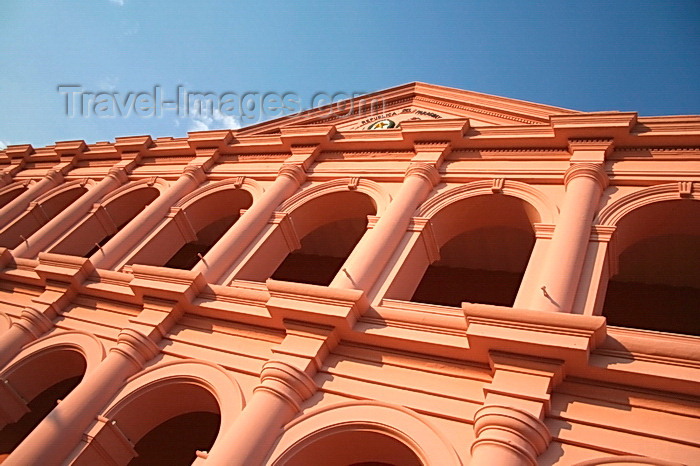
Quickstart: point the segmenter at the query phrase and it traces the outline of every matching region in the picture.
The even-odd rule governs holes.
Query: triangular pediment
[[[334,124],[339,131],[343,131],[398,128],[405,120],[469,119],[470,127],[548,124],[550,115],[574,114],[579,112],[567,109],[445,87],[421,83],[411,83],[404,85],[357,97],[332,106],[326,106],[254,125],[238,131],[243,134],[268,134],[278,132],[281,127]]]

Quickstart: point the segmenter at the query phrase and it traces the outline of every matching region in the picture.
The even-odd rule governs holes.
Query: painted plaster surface
[[[639,118],[635,112],[586,113],[413,82],[366,97],[383,99],[383,111],[359,106],[352,115],[306,112],[235,131],[196,132],[180,139],[133,136],[95,144],[66,140],[49,147],[11,146],[0,152],[0,457],[5,464],[388,465],[700,465],[700,164],[700,116]]]

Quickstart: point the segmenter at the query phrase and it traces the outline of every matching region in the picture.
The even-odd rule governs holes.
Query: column
[[[551,440],[551,435],[543,420],[550,407],[550,392],[553,386],[564,378],[561,362],[502,353],[492,353],[490,357],[494,373],[492,382],[483,388],[486,395],[484,406],[475,412],[474,423],[476,438],[471,447],[471,466],[537,466],[537,457],[547,449]]]
[[[61,170],[53,169],[47,172],[46,176],[37,182],[29,186],[28,189],[21,194],[11,202],[0,209],[0,225],[8,225],[13,219],[19,215],[26,209],[30,202],[49,190],[59,185],[64,179]]]
[[[279,348],[273,348],[274,358],[263,365],[261,373],[261,382],[254,390],[244,409],[232,424],[227,428],[223,425],[220,436],[212,450],[207,456],[206,464],[217,466],[256,466],[262,464],[285,425],[299,413],[302,403],[314,394],[317,388],[313,378],[324,358],[337,341],[333,327],[323,326],[292,321],[284,321],[287,328],[287,335]]]
[[[538,290],[531,290],[529,302],[522,306],[527,308],[559,312],[571,312],[583,266],[594,217],[603,191],[607,186],[608,180],[604,167],[605,154],[612,149],[611,141],[578,141],[570,141],[570,149],[572,153],[570,168],[565,173],[564,180],[566,191],[558,220],[539,277]]]
[[[542,421],[526,411],[512,407],[491,405],[482,407],[475,413],[474,427],[477,438],[472,445],[471,451],[472,457],[470,465],[475,466],[537,466],[537,457],[545,451],[551,439],[551,435]]]
[[[300,410],[301,403],[317,391],[313,380],[305,373],[288,364],[277,361],[269,361],[263,368],[261,375],[261,384],[255,388],[254,393],[237,419],[220,440],[220,447],[212,450],[206,462],[207,465],[235,466],[250,466],[262,464],[272,445],[280,434],[284,425],[292,420]]]
[[[59,465],[70,453],[81,438],[84,431],[89,425],[123,382],[142,368],[143,364],[160,352],[158,346],[148,337],[132,329],[125,329],[120,333],[117,344],[93,372],[85,376],[78,386],[47,415],[39,424],[18,446],[4,462],[8,465],[26,465],[30,464]]]
[[[211,283],[216,283],[223,278],[235,260],[250,245],[267,223],[278,205],[295,193],[306,178],[306,170],[318,151],[318,146],[299,147],[292,147],[293,155],[282,165],[274,182],[251,206],[205,255],[203,260],[194,267],[193,271],[201,272],[207,281]]]
[[[80,220],[90,209],[94,203],[98,202],[106,195],[128,181],[128,168],[117,166],[109,170],[108,175],[95,186],[29,237],[26,241],[19,244],[13,251],[13,256],[30,258],[34,257],[69,228]]]
[[[99,250],[94,253],[90,259],[96,268],[109,269],[125,257],[133,247],[137,245],[149,231],[157,225],[167,213],[171,206],[187,194],[193,191],[206,179],[206,175],[201,164],[191,164],[186,166],[181,177],[134,218]]]
[[[398,193],[372,229],[367,232],[356,246],[346,261],[344,267],[344,273],[338,274],[330,285],[331,287],[357,289],[369,292],[376,279],[390,259],[408,226],[415,211],[426,198],[433,188],[441,179],[437,168],[449,147],[448,143],[437,145],[429,145],[430,149],[419,152],[407,169],[404,181]]]

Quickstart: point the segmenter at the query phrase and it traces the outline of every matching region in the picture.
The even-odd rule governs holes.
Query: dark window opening
[[[468,302],[507,306],[513,305],[534,244],[534,236],[531,230],[507,227],[489,227],[464,233],[446,243],[440,250],[441,259],[428,267],[411,300],[424,303],[458,307],[464,302]]]
[[[20,188],[14,189],[1,195],[0,196],[0,208],[4,207],[28,189],[25,187]]]
[[[468,302],[506,306],[513,306],[523,274],[510,272],[448,267],[434,265],[429,267],[414,294],[411,301],[448,306],[460,307],[462,302]]]
[[[27,406],[30,411],[16,422],[5,426],[0,432],[0,462],[2,462],[47,415],[56,407],[57,401],[64,398],[78,385],[82,378],[82,374],[64,380],[53,385],[42,392],[33,399]]]
[[[679,199],[648,204],[629,213],[619,221],[611,243],[610,251],[614,254],[609,259],[614,275],[610,277],[603,307],[603,314],[610,325],[700,336],[700,266],[700,202],[689,199]]]
[[[319,227],[300,241],[302,247],[298,251],[291,252],[272,275],[272,279],[325,286],[329,285],[367,229],[367,217],[339,220]]]
[[[197,233],[197,240],[184,244],[168,261],[165,265],[167,267],[186,270],[193,268],[197,263],[200,260],[198,254],[204,256],[223,235],[238,219],[239,215],[235,214],[217,220],[205,227]]]
[[[208,412],[193,412],[176,416],[160,424],[140,439],[134,447],[139,456],[129,461],[129,466],[149,466],[159,464],[173,466],[190,466],[196,459],[196,450],[209,451],[218,434],[220,423],[220,415]]]
[[[609,280],[604,307],[604,314],[611,325],[700,336],[700,259],[700,236],[682,235],[665,235],[643,239],[624,250],[619,259],[618,273]]]
[[[284,458],[283,463],[287,466],[305,466],[319,464],[326,466],[390,466],[394,465],[409,466],[419,466],[423,464],[414,452],[407,445],[392,437],[360,427],[356,430],[327,434],[318,439],[313,440],[290,458]]]

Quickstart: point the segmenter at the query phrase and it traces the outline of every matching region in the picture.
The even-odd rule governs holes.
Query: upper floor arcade
[[[690,310],[697,304],[700,281],[693,254],[698,250],[697,169],[700,121],[697,117],[639,117],[632,113],[607,112],[589,114],[415,83],[382,93],[385,112],[368,118],[359,107],[355,114],[341,118],[331,112],[309,112],[240,130],[193,133],[180,139],[139,136],[88,145],[81,141],[65,141],[49,147],[12,146],[2,152],[4,187],[0,189],[0,246],[11,250],[4,276],[22,275],[42,251],[88,258],[97,269],[129,274],[134,264],[199,271],[211,285],[261,288],[268,279],[363,290],[375,309],[398,302],[457,308],[464,302],[605,316],[612,325],[693,334],[700,333]],[[392,121],[385,128],[374,123]]]

